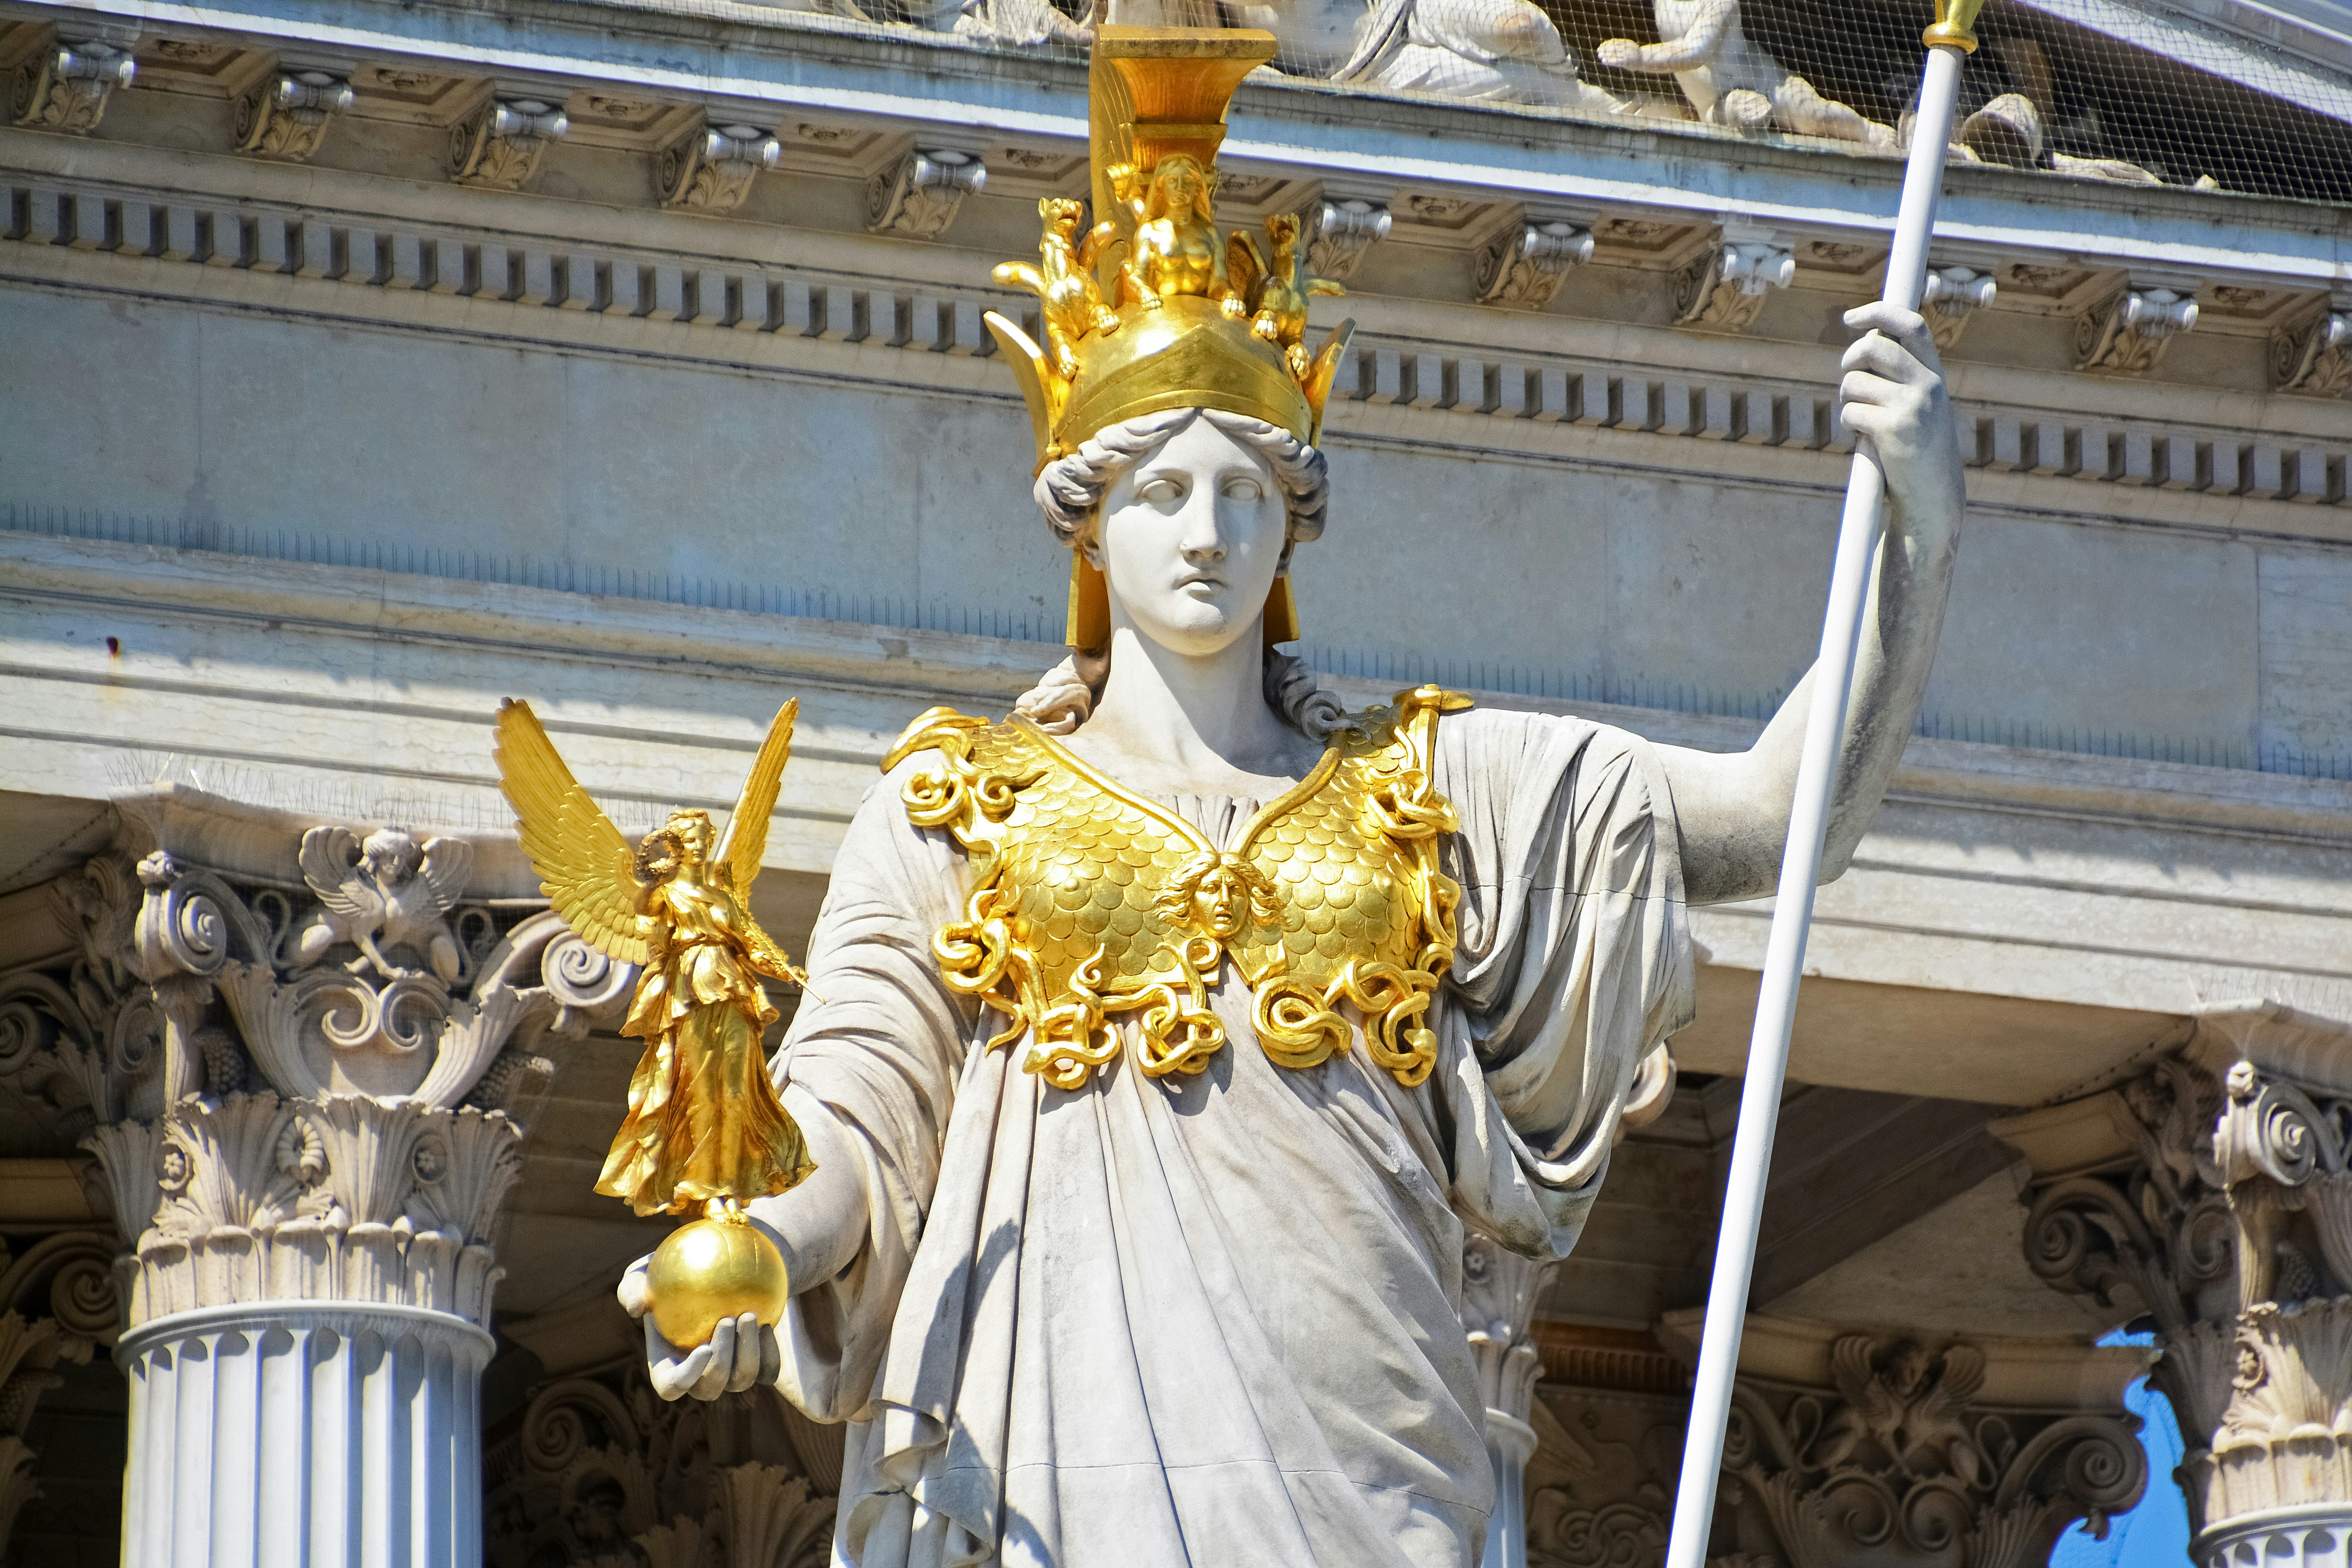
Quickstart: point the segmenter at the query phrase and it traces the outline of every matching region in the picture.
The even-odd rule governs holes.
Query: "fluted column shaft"
[[[173,1313],[124,1334],[118,1355],[130,1380],[131,1436],[123,1502],[123,1563],[148,1568],[303,1568],[331,1564],[432,1568],[481,1561],[479,1378],[493,1348],[490,1335],[460,1318],[425,1308],[336,1303],[264,1301]]]

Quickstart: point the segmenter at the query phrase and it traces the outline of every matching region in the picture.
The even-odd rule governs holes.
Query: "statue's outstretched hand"
[[[1914,528],[1957,524],[1965,492],[1965,479],[1940,357],[1923,316],[1881,301],[1846,311],[1844,324],[1865,331],[1844,353],[1839,395],[1841,416],[1848,429],[1871,443],[1905,523]]]
[[[782,1371],[780,1346],[773,1327],[761,1324],[753,1312],[719,1321],[709,1342],[685,1352],[660,1335],[650,1314],[646,1276],[651,1254],[632,1262],[615,1291],[623,1310],[643,1321],[649,1376],[656,1393],[667,1402],[688,1395],[703,1401],[776,1381]]]

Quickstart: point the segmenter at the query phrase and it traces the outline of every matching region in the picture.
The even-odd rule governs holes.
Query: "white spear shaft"
[[[1797,996],[1871,573],[1884,524],[1884,477],[1870,449],[1859,444],[1853,454],[1792,807],[1757,1003],[1665,1568],[1704,1568]],[[1908,310],[1918,307],[1953,118],[1961,57],[1974,44],[1962,19],[1948,44],[1931,36],[1882,299]]]

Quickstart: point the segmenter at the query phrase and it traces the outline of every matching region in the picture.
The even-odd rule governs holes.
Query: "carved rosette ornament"
[[[314,828],[278,852],[292,878],[213,869],[202,809],[133,797],[123,815],[169,830],[172,845],[139,858],[105,855],[48,887],[60,923],[80,937],[69,963],[0,976],[0,1079],[96,1156],[96,1177],[121,1235],[103,1250],[121,1310],[118,1359],[131,1382],[131,1449],[125,1479],[125,1561],[154,1560],[203,1513],[220,1563],[256,1561],[267,1489],[340,1539],[404,1531],[432,1561],[479,1560],[478,1388],[498,1269],[491,1232],[522,1165],[516,1100],[553,1069],[545,1053],[625,1001],[635,973],[582,944],[554,914],[466,901],[470,846],[391,829]],[[255,1449],[350,1453],[352,1464],[261,1477]],[[372,1467],[412,1477],[398,1500],[360,1484]],[[230,856],[251,856],[249,822],[221,837]],[[189,1444],[176,1436],[197,1410],[213,1440]]]
[[[1590,260],[1596,242],[1588,227],[1564,221],[1530,222],[1488,245],[1478,256],[1475,283],[1480,303],[1539,310],[1556,297],[1570,268]]]
[[[303,71],[269,77],[239,97],[236,102],[234,133],[238,152],[275,161],[302,163],[314,156],[333,115],[349,110],[356,100],[348,80],[321,71]]]
[[[68,43],[61,40],[35,52],[16,65],[10,84],[10,124],[21,128],[86,136],[99,125],[113,89],[131,84],[137,71],[131,51],[100,42]]]
[[[2116,1090],[2011,1120],[1996,1129],[2033,1162],[2026,1252],[2034,1270],[2056,1288],[2147,1312],[2163,1353],[2151,1377],[2175,1405],[2189,1448],[2179,1475],[2197,1530],[2191,1555],[2210,1568],[2241,1561],[2339,1560],[2352,1533],[2352,1026],[2271,1002],[2208,1006],[2187,1049]]]

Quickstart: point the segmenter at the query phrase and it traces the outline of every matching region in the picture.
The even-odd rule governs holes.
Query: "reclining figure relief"
[[[1893,152],[1898,141],[1892,128],[1871,121],[1845,104],[1823,97],[1804,79],[1790,72],[1744,34],[1738,0],[1654,0],[1654,16],[1661,43],[1645,45],[1623,38],[1605,40],[1597,51],[1601,63],[1611,68],[1672,74],[1700,121],[1748,132],[1773,129],[1790,133],[1850,142]]]

